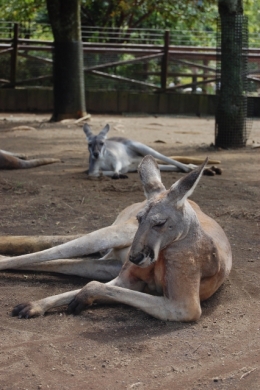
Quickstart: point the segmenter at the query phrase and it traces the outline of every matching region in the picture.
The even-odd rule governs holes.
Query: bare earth
[[[259,232],[260,216],[259,175],[260,149],[251,149],[252,141],[260,143],[260,121],[255,119],[247,148],[240,150],[215,150],[209,146],[214,140],[214,119],[169,117],[103,116],[93,116],[89,122],[95,132],[99,131],[106,123],[110,123],[112,129],[109,135],[120,135],[143,142],[168,155],[207,156],[221,160],[223,175],[211,177],[204,176],[192,197],[204,211],[217,220],[224,229],[230,240],[233,251],[233,268],[229,278],[221,289],[210,299],[202,304],[203,314],[197,323],[172,323],[160,321],[130,307],[121,305],[91,307],[78,316],[66,315],[66,308],[55,310],[42,317],[29,320],[21,320],[10,316],[13,306],[19,303],[79,288],[87,282],[84,278],[10,271],[0,273],[1,330],[0,335],[0,389],[112,389],[210,389],[228,389],[255,390],[260,388],[260,257]],[[5,114],[0,115],[0,148],[11,151],[24,153],[31,157],[59,157],[63,162],[27,170],[0,171],[0,235],[32,235],[83,234],[111,224],[118,212],[131,203],[145,199],[137,174],[130,174],[127,180],[87,180],[85,172],[88,164],[87,144],[82,129],[71,121],[60,123],[48,123],[49,115]],[[180,177],[182,173],[163,173],[162,177],[167,188]],[[34,127],[30,130],[12,129],[22,125]]]

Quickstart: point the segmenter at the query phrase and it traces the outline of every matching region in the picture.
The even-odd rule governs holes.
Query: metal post
[[[167,87],[167,78],[168,68],[169,52],[169,48],[170,34],[168,30],[165,31],[164,40],[164,54],[162,58],[161,65],[161,87],[162,89],[166,89]]]
[[[192,92],[195,93],[196,93],[197,86],[196,82],[197,84],[197,77],[198,76],[194,75],[192,77],[192,84],[193,82],[192,88]]]
[[[204,69],[203,74],[203,81],[206,81],[208,77],[207,78],[208,74],[208,70],[206,69]],[[203,93],[207,93],[208,87],[207,89],[208,84],[204,84],[202,87]],[[209,66],[209,61],[206,59],[203,60],[203,66],[204,64],[206,68],[207,67]]]
[[[11,87],[15,88],[16,80],[17,61],[18,53],[18,39],[19,27],[18,23],[16,23],[14,24],[13,37],[13,43],[12,45],[13,49],[11,53],[11,64],[10,77],[10,81]]]

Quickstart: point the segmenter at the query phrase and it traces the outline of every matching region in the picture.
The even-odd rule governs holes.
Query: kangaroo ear
[[[83,129],[84,133],[85,133],[88,140],[92,139],[93,137],[93,133],[92,133],[90,128],[88,124],[84,124]]]
[[[101,131],[99,134],[99,136],[103,136],[101,137],[106,138],[107,136],[108,131],[109,133],[110,128],[109,124],[107,124]]]
[[[138,170],[141,181],[144,189],[144,193],[147,199],[149,199],[155,195],[163,191],[165,191],[165,188],[161,181],[161,177],[157,162],[156,161],[151,155],[146,155],[143,159],[139,165]]]
[[[187,198],[192,194],[198,183],[200,179],[204,169],[208,161],[208,158],[206,158],[203,164],[193,170],[185,176],[172,185],[167,196],[177,203],[177,207],[181,207],[184,203]]]

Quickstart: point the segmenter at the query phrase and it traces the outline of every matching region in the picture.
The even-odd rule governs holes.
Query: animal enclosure
[[[108,91],[133,91],[156,92],[160,91],[169,92],[199,92],[215,94],[218,76],[216,72],[216,48],[217,44],[215,31],[168,31],[149,29],[121,29],[82,26],[82,38],[84,58],[85,86],[86,92],[99,90]],[[27,86],[33,86],[52,87],[52,56],[53,40],[49,24],[27,23],[16,24],[9,22],[0,22],[0,87],[5,88]],[[250,63],[249,76],[252,91],[257,91],[259,80],[259,62],[258,37],[252,34],[249,45],[248,59]],[[252,76],[250,70],[254,71]]]
[[[57,294],[82,287],[87,281],[82,278],[32,272],[5,271],[0,273],[1,331],[1,388],[8,389],[12,380],[13,388],[47,388],[60,389],[61,383],[64,389],[86,389],[86,383],[89,388],[125,389],[172,389],[173,383],[186,390],[196,389],[216,390],[221,387],[230,390],[256,389],[260,381],[259,363],[260,271],[259,224],[259,148],[251,149],[252,143],[260,143],[260,121],[255,119],[247,148],[242,150],[218,151],[209,147],[214,138],[214,119],[180,118],[163,116],[111,116],[93,115],[89,123],[96,134],[107,122],[111,127],[111,136],[125,136],[143,142],[166,155],[184,155],[221,160],[222,175],[202,178],[192,198],[223,227],[231,243],[233,255],[233,267],[229,278],[216,295],[202,305],[202,318],[196,323],[188,324],[159,321],[135,309],[122,305],[92,307],[76,317],[70,316],[63,310],[54,310],[45,316],[25,321],[10,316],[11,307],[30,298],[39,299],[49,294]],[[0,235],[67,235],[84,234],[112,223],[117,213],[130,204],[144,199],[143,191],[137,173],[129,174],[129,179],[118,181],[108,179],[87,180],[85,172],[88,166],[87,144],[82,128],[69,121],[61,123],[48,123],[49,115],[0,114],[0,141],[3,149],[27,154],[31,157],[44,157],[60,158],[62,162],[28,170],[10,171],[1,171],[0,184]],[[167,189],[184,174],[181,173],[162,173],[163,181]],[[19,125],[31,126],[31,130],[12,129]]]

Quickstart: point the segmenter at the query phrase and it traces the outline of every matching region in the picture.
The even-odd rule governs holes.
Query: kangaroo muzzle
[[[153,249],[149,248],[150,247],[145,247],[143,251],[138,253],[134,255],[130,255],[129,258],[130,261],[135,264],[141,266],[149,266],[154,260],[154,253]]]

